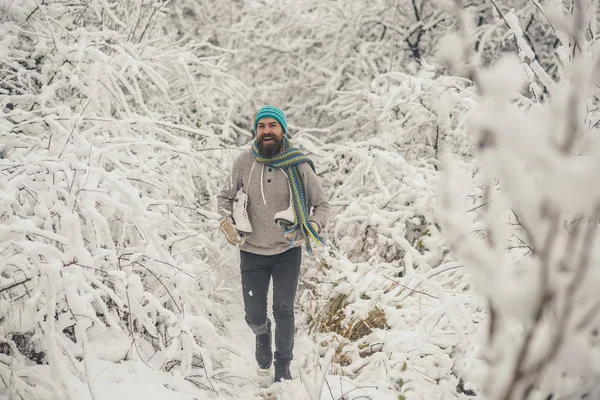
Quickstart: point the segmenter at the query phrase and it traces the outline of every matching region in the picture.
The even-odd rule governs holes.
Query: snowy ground
[[[369,382],[354,382],[348,378],[327,374],[325,382],[320,368],[315,363],[323,363],[323,358],[317,355],[319,350],[302,322],[303,318],[300,310],[296,309],[297,325],[294,358],[291,365],[293,381],[269,385],[272,377],[258,376],[254,356],[254,335],[245,323],[236,260],[223,269],[223,277],[231,282],[237,302],[228,305],[228,319],[224,322],[226,335],[233,351],[223,351],[224,357],[220,366],[214,366],[215,389],[221,389],[218,394],[213,391],[199,389],[190,382],[169,372],[161,371],[155,360],[143,361],[136,359],[121,362],[132,344],[123,340],[104,339],[90,342],[92,356],[88,358],[85,374],[89,377],[90,386],[73,377],[69,390],[74,400],[130,400],[134,399],[159,400],[244,399],[315,400],[362,399],[385,400],[398,398],[392,393]],[[319,389],[322,385],[320,397]]]
[[[291,364],[292,381],[274,384],[267,388],[261,388],[271,381],[272,377],[265,378],[257,375],[256,363],[254,359],[254,346],[255,336],[245,323],[238,268],[235,259],[223,275],[230,280],[235,288],[237,303],[230,304],[228,309],[230,317],[226,324],[226,329],[233,345],[239,354],[230,354],[228,359],[224,363],[224,369],[229,371],[231,377],[230,382],[234,384],[235,397],[241,399],[258,399],[263,398],[285,400],[302,400],[306,399],[315,400],[336,400],[340,399],[351,400],[358,398],[378,400],[397,400],[396,396],[377,389],[374,385],[363,382],[354,382],[350,379],[325,373],[326,381],[323,380],[322,364],[324,360],[318,356],[320,350],[314,340],[309,336],[300,307],[296,306],[296,329],[294,359]],[[303,271],[311,267],[313,262],[304,254]],[[269,317],[273,320],[271,305],[272,293],[269,293]],[[322,389],[319,397],[319,390],[322,385]],[[223,399],[231,397],[222,396]],[[320,366],[315,365],[320,362]]]
[[[297,330],[295,342],[294,359],[291,365],[293,381],[275,384],[267,389],[256,387],[266,380],[257,376],[256,364],[254,360],[254,335],[245,323],[243,315],[243,305],[235,304],[230,308],[234,311],[227,327],[240,352],[240,356],[232,355],[226,363],[231,370],[232,375],[236,375],[244,377],[253,377],[255,382],[239,380],[240,385],[237,390],[240,399],[271,398],[276,398],[280,400],[302,400],[306,399],[333,400],[343,399],[350,400],[357,398],[379,400],[398,400],[390,393],[386,393],[365,382],[356,382],[344,377],[327,374],[322,388],[320,397],[318,396],[322,374],[322,370],[317,374],[313,373],[316,369],[313,361],[318,350],[316,344],[308,334],[308,329],[300,322],[301,318],[300,311],[296,309],[297,323]],[[272,397],[274,393],[278,397]]]

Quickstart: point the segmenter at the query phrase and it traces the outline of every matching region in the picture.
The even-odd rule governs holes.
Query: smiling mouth
[[[263,138],[263,142],[271,142],[275,140],[275,138],[273,137],[268,136],[270,137],[265,137]]]

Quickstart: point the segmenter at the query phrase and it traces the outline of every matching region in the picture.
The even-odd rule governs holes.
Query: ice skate
[[[248,199],[247,195],[241,187],[237,193],[234,202],[232,213],[232,218],[236,229],[240,234],[242,238],[252,233],[252,228],[248,216],[247,209],[247,205]]]
[[[293,195],[290,187],[290,200],[289,207],[283,211],[277,212],[274,216],[275,223],[284,229],[288,229],[295,224],[295,210],[293,202]]]

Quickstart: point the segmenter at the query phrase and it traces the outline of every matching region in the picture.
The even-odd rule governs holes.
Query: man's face
[[[257,143],[259,152],[263,158],[270,158],[280,153],[283,147],[283,130],[279,123],[274,118],[261,118],[257,124]]]

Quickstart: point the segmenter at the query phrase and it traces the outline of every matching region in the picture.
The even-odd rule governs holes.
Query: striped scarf
[[[304,237],[307,251],[311,253],[310,237],[316,242],[325,245],[325,240],[314,230],[309,221],[308,216],[308,209],[304,181],[299,169],[299,165],[305,162],[309,163],[310,167],[315,171],[314,163],[298,149],[293,147],[291,142],[284,136],[284,151],[272,158],[265,158],[260,155],[256,139],[252,145],[252,150],[254,158],[259,162],[273,168],[284,169],[287,175],[289,182],[293,200],[295,216],[294,225],[287,230],[286,233],[292,232],[296,230]],[[296,236],[289,247],[292,247],[297,236]]]

